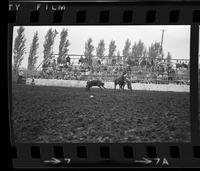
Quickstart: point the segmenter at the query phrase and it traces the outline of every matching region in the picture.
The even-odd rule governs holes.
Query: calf
[[[86,90],[90,90],[91,87],[96,86],[100,88],[104,88],[105,90],[104,83],[102,81],[98,80],[93,80],[91,81],[87,81],[86,88]]]

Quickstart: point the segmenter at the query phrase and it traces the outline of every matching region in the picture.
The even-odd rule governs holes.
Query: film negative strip
[[[200,70],[199,59],[200,3],[196,1],[131,1],[98,1],[36,1],[9,1],[8,42],[8,80],[10,131],[12,162],[14,168],[59,168],[90,167],[151,167],[169,168],[174,167],[200,167],[200,157],[199,92],[198,85],[200,78],[198,74]]]

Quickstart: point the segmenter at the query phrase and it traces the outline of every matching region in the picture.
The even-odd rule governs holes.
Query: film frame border
[[[79,143],[67,144],[57,143],[17,144],[13,142],[12,128],[11,124],[10,125],[10,134],[12,149],[14,152],[13,167],[21,168],[40,167],[124,167],[199,167],[199,153],[194,151],[199,151],[200,137],[198,114],[198,91],[198,47],[199,41],[200,5],[199,3],[172,3],[156,3],[152,4],[123,3],[77,3],[70,2],[58,4],[65,4],[69,8],[64,11],[39,10],[39,21],[30,23],[31,13],[33,10],[37,16],[38,12],[35,10],[35,3],[13,2],[9,4],[20,4],[22,8],[17,11],[11,9],[9,13],[12,15],[16,15],[16,22],[9,22],[8,53],[8,68],[11,68],[12,44],[12,32],[13,26],[22,25],[27,25],[31,26],[38,25],[190,25],[190,61],[192,65],[190,75],[191,84],[190,85],[191,137],[191,143],[122,143],[118,144],[114,143],[104,143],[100,144],[94,143]],[[135,164],[133,159],[141,159],[142,157],[153,158],[159,157],[169,159],[171,165],[165,166],[161,165],[149,164],[145,165],[141,164]],[[54,156],[63,160],[65,157],[71,159],[71,163],[62,162],[55,165],[50,164],[46,164],[42,161],[49,159]],[[106,13],[102,15],[109,16],[107,22],[101,22],[102,11]],[[81,22],[77,21],[80,13],[85,14],[85,20],[81,19]],[[125,148],[134,150],[132,154],[124,154]],[[129,22],[124,22],[124,15],[132,16],[131,21],[129,18]],[[55,22],[56,15],[60,16],[64,19],[59,22]],[[12,107],[11,109],[12,104],[9,103],[10,114],[10,124],[12,123],[11,119]],[[11,88],[11,84],[9,84],[9,101],[12,93]],[[178,17],[177,21],[170,21],[174,19],[173,15]],[[43,3],[41,4],[56,5],[55,3]],[[9,77],[11,79],[11,73],[8,69]],[[150,22],[148,22],[148,17],[150,18]],[[128,14],[124,14],[126,10]],[[84,154],[82,157],[77,155],[81,155]],[[171,13],[173,10],[174,14]]]

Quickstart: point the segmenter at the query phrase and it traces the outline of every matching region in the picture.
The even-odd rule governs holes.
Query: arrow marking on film
[[[52,160],[46,160],[43,162],[48,163],[57,164],[61,162],[60,160],[53,157],[52,156]]]
[[[143,160],[135,160],[135,163],[142,163],[147,164],[152,163],[152,161],[143,157]]]

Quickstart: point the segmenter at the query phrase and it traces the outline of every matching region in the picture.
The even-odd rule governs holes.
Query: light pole
[[[159,30],[162,31],[161,42],[160,51],[161,53],[163,49],[163,45],[164,33],[166,30],[167,29],[163,29]]]

